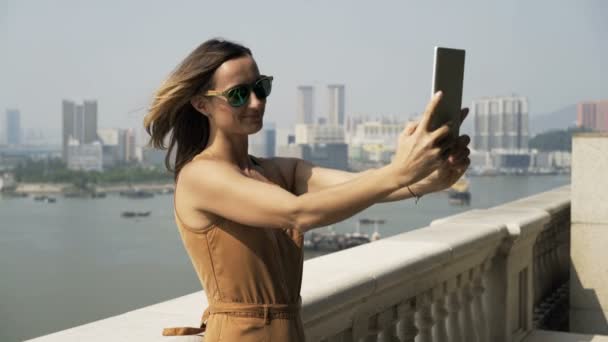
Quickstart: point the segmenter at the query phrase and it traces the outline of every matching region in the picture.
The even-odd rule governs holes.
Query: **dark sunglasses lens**
[[[243,105],[247,102],[250,92],[247,86],[246,85],[242,85],[234,88],[229,91],[227,95],[227,99],[230,105],[235,107],[239,107]]]
[[[260,99],[264,99],[270,95],[271,91],[271,80],[267,78],[262,78],[256,82],[253,88],[253,90],[258,98]]]

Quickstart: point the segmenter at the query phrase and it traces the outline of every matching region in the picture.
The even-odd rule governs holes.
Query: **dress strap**
[[[202,317],[200,326],[199,328],[191,327],[178,327],[164,328],[162,335],[165,336],[177,336],[196,335],[203,334],[206,330],[206,325],[208,318],[210,314],[209,309],[206,309]]]
[[[301,307],[301,298],[299,298],[297,303],[289,304],[255,304],[232,302],[220,302],[211,304],[205,311],[202,317],[200,328],[188,327],[179,327],[165,328],[163,331],[163,336],[199,335],[205,332],[207,320],[211,314],[224,314],[238,316],[258,317],[263,318],[266,324],[270,324],[271,320],[276,319],[289,319],[297,317],[300,313]]]

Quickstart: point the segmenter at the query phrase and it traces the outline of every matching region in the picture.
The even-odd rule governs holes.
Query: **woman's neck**
[[[209,138],[207,145],[203,151],[203,153],[213,156],[214,158],[228,162],[237,166],[242,170],[253,168],[248,152],[249,146],[248,137],[247,135],[241,136],[234,136],[230,137],[220,134],[212,134]]]

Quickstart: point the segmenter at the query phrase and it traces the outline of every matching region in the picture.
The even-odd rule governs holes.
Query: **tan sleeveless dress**
[[[303,262],[303,235],[296,230],[263,228],[247,226],[227,219],[222,219],[203,229],[195,229],[184,224],[175,210],[176,223],[184,244],[207,296],[209,305],[204,314],[200,328],[168,328],[163,331],[163,335],[192,335],[204,333],[205,342],[230,341],[248,342],[291,341],[296,342],[305,341],[304,331],[300,315],[300,296]],[[262,180],[290,191],[283,177],[266,175]],[[260,165],[256,159],[252,158],[255,164]],[[250,194],[254,196],[263,196],[263,194]],[[238,210],[237,202],[234,210]]]

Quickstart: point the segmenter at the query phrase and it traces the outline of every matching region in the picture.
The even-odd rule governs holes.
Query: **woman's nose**
[[[265,100],[265,99],[259,99],[253,90],[251,92],[249,104],[252,107],[258,107],[264,104]]]

